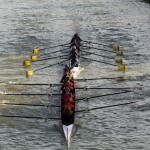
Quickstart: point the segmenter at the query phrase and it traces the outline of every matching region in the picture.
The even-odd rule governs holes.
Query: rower
[[[65,97],[62,101],[63,105],[70,104],[74,105],[75,103],[73,99],[69,97],[67,98],[65,100]]]
[[[79,37],[77,33],[76,33],[71,40],[71,44],[72,43],[76,40],[78,44],[79,43],[82,41],[80,37]]]
[[[62,99],[66,99],[70,98],[74,100],[75,99],[75,95],[71,93],[67,94],[69,93],[67,93],[62,96],[61,97],[62,102],[64,100]]]
[[[65,124],[69,124],[74,123],[74,106],[70,104],[71,105],[63,105],[61,113],[62,115],[62,123]]]
[[[67,67],[65,67],[64,72],[64,74],[60,82],[61,83],[66,82],[66,77],[68,76],[72,76],[71,73],[72,75],[70,67],[67,65]]]
[[[70,61],[70,65],[73,69],[73,67],[78,67],[78,60],[79,56],[75,50],[75,53],[74,53],[69,57]]]
[[[77,50],[76,46],[74,46],[71,48],[70,55],[74,54]]]
[[[66,88],[67,87],[73,88],[74,86],[75,85],[71,82],[70,81],[70,77],[68,75],[66,78],[66,82],[63,83],[62,87]]]
[[[65,89],[68,88],[69,88],[70,92],[74,94],[75,92],[74,84],[72,82],[71,83],[69,79],[70,79],[67,75],[66,80],[66,82],[64,82],[61,88],[62,91],[65,95]]]
[[[61,88],[62,92],[62,96],[66,95],[64,94],[69,94],[70,93],[75,94],[75,88],[73,86],[72,90],[70,87],[62,88],[64,87]]]

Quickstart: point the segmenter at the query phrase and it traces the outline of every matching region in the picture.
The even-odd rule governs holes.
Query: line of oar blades
[[[112,105],[100,107],[90,108],[82,110],[76,111],[77,112],[91,111],[92,110],[101,109],[105,108],[118,106],[122,105],[126,105],[131,104],[136,102],[128,102],[130,103],[126,103],[120,104]],[[39,117],[23,116],[14,116],[4,115],[0,115],[2,117],[10,117],[23,118],[27,118],[34,119],[32,118],[41,119],[52,119],[56,120],[57,119],[61,119],[59,118],[43,117]],[[2,103],[5,104],[12,105],[16,105],[33,106],[38,106],[55,107],[61,107],[59,106],[51,105],[35,104],[23,104],[7,103]],[[104,95],[89,97],[78,99],[76,100],[88,100],[92,98],[106,96],[111,95],[124,93],[128,92],[132,92],[130,91],[123,91],[125,92],[113,93]],[[51,57],[47,58],[44,58],[40,60],[37,61],[40,61],[56,58],[60,57],[61,58],[68,56],[66,55],[62,55],[60,56]],[[57,62],[57,63],[46,66],[39,69],[34,70],[34,72],[39,70],[47,68],[53,66],[53,65],[62,63],[65,61],[60,61],[62,62]],[[3,94],[6,95],[51,95],[49,94]],[[86,53],[95,55],[108,58],[113,59],[113,58],[101,55],[96,54],[96,53],[89,52],[83,51]],[[110,46],[102,44],[89,42],[90,41],[82,41],[85,42],[89,44],[96,44],[110,47]],[[42,56],[43,56],[54,53],[66,50],[67,49],[68,49],[67,47],[66,49],[60,50],[54,52],[48,53],[41,55]],[[71,43],[66,43],[68,44],[64,44],[51,47],[51,48],[55,48],[59,46],[64,46],[69,44]],[[87,88],[78,88],[81,89],[99,89],[97,88],[91,88],[85,87]],[[91,60],[103,63],[104,63],[106,62],[101,61],[93,60],[95,59],[90,59]],[[92,47],[87,47],[89,48],[93,48],[98,50],[102,50],[104,49],[100,49]],[[36,53],[40,50],[36,50],[35,48],[35,53]],[[116,50],[117,49],[120,47],[116,46]],[[114,64],[106,63],[109,64],[114,66]],[[104,50],[109,52],[111,51],[108,50]],[[17,84],[20,85],[25,85],[23,84]],[[87,58],[83,57],[85,59],[89,59]],[[33,84],[36,85],[40,85],[38,84]],[[86,81],[86,79],[83,80]],[[111,79],[113,78],[108,78]],[[59,94],[54,94],[57,95]],[[43,85],[45,85],[44,83]],[[48,85],[50,85],[49,83]],[[105,87],[104,89],[106,89]]]
[[[31,65],[31,62],[35,63],[36,62],[52,59],[59,58],[66,59],[52,64],[50,64],[50,65],[39,68],[33,71],[30,71],[32,70],[26,72],[26,76],[29,77],[34,73],[32,72],[36,72],[41,70],[44,69],[51,67],[55,65],[64,63],[66,61],[70,59],[66,58],[68,56],[66,55],[61,55],[59,56],[50,57],[39,59],[41,60],[37,60],[37,56],[34,57],[36,57],[35,60],[33,56],[33,60],[32,62],[32,58],[31,56],[31,61],[25,61],[24,60],[23,65],[27,67]],[[97,60],[89,58],[82,56],[83,59],[90,60],[97,62],[103,63],[106,64],[113,66],[117,66],[118,65],[107,62],[99,60]],[[110,59],[115,59],[112,57],[106,56],[98,54],[94,52],[89,52],[88,50],[88,52],[84,50],[81,50],[86,54],[92,54],[98,56],[99,56]],[[60,50],[55,51],[47,53],[40,55],[38,56],[44,56],[44,57],[49,55],[50,54],[51,54],[67,50],[69,48],[67,47],[66,49]],[[96,50],[100,50],[102,51],[114,53],[113,51],[103,49],[99,48],[92,47],[88,46],[89,47],[85,46],[82,48],[92,48]],[[125,70],[125,64],[124,66],[123,64],[118,66],[118,70]],[[110,46],[102,44],[95,43],[87,41],[83,41],[83,42],[96,44],[110,47]],[[114,46],[115,51],[120,52],[119,50],[119,46]],[[117,59],[114,61],[121,63],[122,63],[122,59]],[[51,48],[57,47],[57,46],[55,46]],[[64,46],[66,45],[68,44],[64,44]],[[123,55],[122,51],[121,54],[122,55]],[[57,45],[59,46],[61,45]],[[62,44],[61,46],[63,46]]]

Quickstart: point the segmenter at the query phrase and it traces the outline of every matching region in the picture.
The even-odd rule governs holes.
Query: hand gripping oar
[[[86,98],[82,98],[76,99],[76,101],[89,100],[95,98],[103,97],[113,95],[121,94],[125,93],[134,92],[132,91],[124,91],[120,92],[112,93],[100,95],[87,97]]]
[[[16,118],[29,119],[38,119],[51,120],[59,120],[62,118],[49,117],[45,117],[31,116],[24,116],[10,115],[0,115],[0,117],[9,118]]]
[[[79,110],[75,111],[78,112],[83,112],[95,110],[101,109],[110,108],[114,107],[127,105],[132,104],[137,102],[138,101],[134,102],[131,102],[118,104],[105,106],[98,107],[90,108]]]
[[[27,104],[23,103],[25,104],[13,103],[7,103],[3,102],[5,103],[0,103],[2,105],[6,105],[19,106],[25,106],[38,107],[48,107],[46,108],[51,107],[59,107],[57,108],[61,107],[56,105],[42,104]]]

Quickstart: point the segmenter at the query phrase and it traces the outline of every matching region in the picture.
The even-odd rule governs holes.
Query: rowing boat
[[[62,112],[63,108],[62,97],[61,97],[61,118],[47,117],[45,119],[57,120],[60,119],[62,120],[62,128],[64,136],[66,140],[67,145],[67,149],[69,149],[74,129],[75,123],[74,124],[75,112],[75,98],[74,101],[74,109],[71,117],[69,116],[66,117]],[[69,66],[73,69],[71,70],[74,78],[76,78],[78,75],[84,68],[81,68],[80,63],[81,62],[75,63],[73,63],[72,62],[77,59],[73,59],[75,60],[71,61],[72,65],[73,66]],[[76,112],[83,112],[90,111],[94,110],[107,108],[131,104],[136,102],[129,102],[131,103],[126,103],[122,104],[112,105],[100,107],[97,107],[88,109],[76,110]],[[126,91],[114,93],[110,93],[102,95],[98,95],[84,98],[76,99],[77,100],[88,100],[93,98],[97,98],[99,97],[113,95],[118,94],[132,92],[129,90]],[[67,60],[69,59],[59,62],[40,68],[33,71],[27,71],[26,74],[27,72],[26,76],[28,77],[32,76],[33,72],[36,72],[41,70],[61,63],[65,61],[69,61]],[[59,94],[57,93],[48,94],[38,93],[37,94],[33,93],[29,93],[13,94],[8,93],[4,95],[8,95],[45,95],[49,95],[47,96],[56,95],[60,95],[60,92]],[[2,115],[0,115],[0,117],[9,117],[21,118],[36,119],[43,119],[43,117],[21,116]],[[51,87],[53,85],[59,86],[62,85],[57,83],[55,84],[14,84],[17,85],[47,85]],[[36,105],[28,104],[13,104],[5,103],[5,104],[29,106],[44,106],[45,108],[45,105],[41,104]],[[87,87],[77,88],[86,90],[91,89],[115,89],[113,88],[100,88],[90,87],[92,88]],[[49,105],[46,107],[60,107],[60,106],[53,105]],[[124,66],[121,66],[121,69],[120,68],[117,70],[126,70]],[[91,60],[103,63],[105,62],[92,59],[89,60]],[[80,50],[80,54],[78,50],[79,58],[81,58],[81,51]],[[111,78],[97,78],[100,79],[113,79]],[[44,59],[39,60],[39,61],[48,60],[46,59],[48,58]],[[82,80],[86,81],[87,79],[78,80],[78,81],[82,81]],[[111,63],[105,63],[105,64],[109,64]],[[94,80],[92,79],[88,79],[89,80]],[[84,58],[86,59],[88,59],[89,58]],[[112,65],[114,66],[114,64],[111,64]],[[83,49],[82,52],[84,52]],[[72,93],[75,94],[75,92]],[[59,51],[54,51],[57,52]],[[52,57],[55,58],[57,57]],[[67,65],[65,66],[68,66],[68,64]],[[94,52],[93,54],[95,54]],[[51,57],[50,59],[52,59]],[[28,60],[27,62],[29,62]],[[83,58],[85,57],[82,57]],[[31,64],[31,61],[30,62]]]
[[[74,125],[75,109],[75,99],[74,102],[74,112],[72,116],[70,118],[72,119],[67,120],[67,123],[66,121],[64,122],[63,118],[66,116],[63,116],[62,109],[62,102],[61,105],[61,113],[62,127],[65,138],[66,139],[67,147],[68,149],[70,146],[71,139],[73,132]],[[82,70],[79,63],[75,62],[74,64],[70,65],[69,65],[72,69],[71,68],[71,72],[74,78],[78,77],[77,76],[81,71]],[[79,57],[80,59],[81,55],[81,52],[78,51]],[[71,63],[72,59],[71,61],[72,57],[70,60]],[[71,64],[70,62],[69,64]]]

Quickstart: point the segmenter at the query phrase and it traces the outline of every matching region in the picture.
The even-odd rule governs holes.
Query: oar
[[[86,48],[87,50],[87,48],[91,49],[91,48],[95,50],[108,52],[111,53],[115,53],[118,57],[119,56],[123,56],[124,55],[123,52],[118,50],[117,52],[117,50],[115,51],[116,52],[105,49],[97,48],[94,47],[86,46],[82,48]]]
[[[124,80],[124,77],[114,77],[112,78],[102,77],[100,78],[87,78],[79,79],[75,79],[75,81],[84,81],[82,82],[86,81],[85,82],[89,80],[89,81],[94,80],[103,80],[104,79],[109,80],[110,79],[111,80],[116,79],[120,80]]]
[[[100,45],[104,46],[111,47],[113,46],[105,44],[99,43],[97,43],[89,41],[84,40],[84,42],[82,39],[82,43],[83,42],[90,44],[96,44],[102,46]]]
[[[114,64],[102,61],[93,59],[91,58],[87,58],[82,56],[83,59],[91,60],[97,62],[104,63],[102,64],[107,64],[112,66],[116,66],[119,72],[120,71],[125,71],[125,69],[126,69],[124,64],[118,65],[118,66]]]
[[[26,104],[12,103],[7,103],[3,102],[5,103],[0,103],[2,105],[7,105],[20,106],[28,106],[35,107],[33,106],[38,107],[61,107],[56,105],[42,104]]]
[[[30,116],[19,116],[13,115],[15,116],[11,115],[0,115],[0,117],[11,118],[16,118],[29,119],[39,119],[50,120],[48,119],[53,120],[59,120],[62,118],[48,117],[44,117]]]
[[[33,75],[33,72],[36,72],[50,67],[54,66],[58,64],[60,64],[67,61],[69,59],[61,61],[60,61],[50,65],[37,69],[32,71],[33,70],[30,70],[26,71],[26,77],[29,77]]]
[[[102,46],[105,46],[111,48],[115,51],[119,51],[120,50],[120,46],[116,44],[114,45],[110,45],[106,44],[98,43],[87,41],[82,41],[87,43],[90,44],[94,44]]]
[[[75,111],[78,112],[83,112],[95,110],[107,108],[110,108],[118,106],[122,106],[131,104],[136,103],[137,103],[137,101],[135,102],[131,102],[118,104],[105,106],[98,107],[90,108],[79,110]]]
[[[131,88],[129,87],[121,88],[117,88],[111,87],[113,88],[109,87],[108,88],[106,87],[78,87],[74,89],[81,89],[86,90],[91,89],[95,90],[93,89],[108,89],[121,90],[129,90],[137,88],[135,87]]]
[[[76,99],[76,101],[87,100],[89,100],[95,98],[103,97],[113,95],[121,94],[125,93],[134,92],[132,91],[124,91],[120,92],[112,93],[100,95],[87,97],[86,98],[82,98]]]
[[[41,61],[53,59],[58,58],[62,58],[66,56],[67,57],[69,55],[65,54],[67,55],[61,55],[52,57],[48,57],[43,59],[41,59],[31,62],[34,63]]]
[[[9,83],[5,84],[2,85],[21,85],[34,86],[51,86],[49,87],[54,86],[61,86],[63,84],[61,83],[57,83],[59,84],[55,83],[54,84],[52,83]]]
[[[34,58],[31,58],[31,60],[25,60],[25,61],[23,61],[23,65],[24,67],[28,67],[31,66],[31,62],[33,64],[37,63],[37,62],[40,62],[40,61],[51,60],[56,58],[67,59],[67,57],[68,55],[60,55],[60,56],[48,57],[43,59],[39,59],[39,60],[37,60],[37,57]],[[33,56],[32,56],[33,57]],[[66,57],[65,57],[66,56]],[[64,58],[63,58],[64,57]]]
[[[66,49],[58,50],[46,53],[39,55],[39,57],[41,57],[47,55],[53,54],[58,52],[62,52],[66,50],[69,50],[69,48],[64,48]]]
[[[61,46],[69,45],[71,43],[64,43],[66,44],[62,44],[50,47],[48,48],[55,48]]]
[[[100,56],[106,58],[115,60],[114,59],[113,57],[112,57],[101,55],[94,52],[88,52],[90,51],[81,50],[85,53],[92,54],[93,55]]]
[[[15,96],[21,96],[19,95],[24,96],[57,96],[62,94],[52,93],[53,94],[44,93],[0,93],[0,95],[4,95]]]
[[[114,53],[116,52],[112,51],[106,49],[98,48],[87,46],[83,46],[83,48],[94,49],[100,51],[111,52],[109,53]]]
[[[83,59],[91,60],[97,62],[103,63],[104,64],[108,64],[112,66],[117,66],[114,64],[103,61],[98,60],[90,58],[87,58],[82,56]]]
[[[39,50],[44,50],[48,49],[55,48],[62,46],[62,47],[70,44],[71,43],[64,43],[66,44],[61,44],[53,46],[47,48],[43,48]]]

